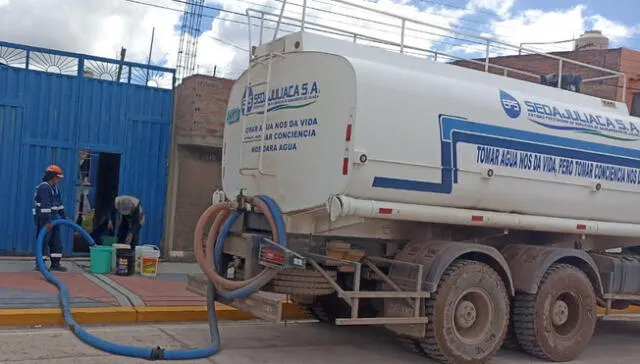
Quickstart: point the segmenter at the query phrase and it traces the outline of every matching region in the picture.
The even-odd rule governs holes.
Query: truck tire
[[[331,319],[328,314],[324,311],[323,307],[318,303],[318,296],[297,296],[293,295],[295,296],[291,296],[291,300],[298,305],[298,307],[307,313],[307,314],[321,323],[331,323]]]
[[[510,312],[509,296],[504,283],[499,274],[487,264],[468,260],[458,260],[451,265],[442,276],[435,294],[427,301],[426,308],[428,319],[426,338],[420,343],[427,356],[440,362],[461,364],[466,363],[485,363],[501,348],[508,327]]]
[[[301,296],[321,296],[328,295],[335,292],[335,288],[319,273],[315,270],[309,269],[302,270],[298,269],[288,269],[277,273],[276,277],[270,282],[273,292]],[[327,273],[332,279],[337,279],[337,272],[333,271],[327,271]]]
[[[553,264],[545,274],[542,280],[537,294],[517,294],[514,303],[514,327],[519,342],[523,350],[532,356],[545,360],[557,362],[571,361],[581,355],[589,343],[594,333],[597,318],[596,311],[596,295],[589,279],[585,273],[576,267],[565,264]]]
[[[426,355],[425,351],[424,350],[421,345],[420,340],[414,338],[401,335],[397,335],[397,339],[401,346],[402,346],[407,350],[415,354],[422,356]]]
[[[513,320],[510,320],[509,326],[503,343],[502,348],[514,351],[519,351],[521,350],[513,325]]]

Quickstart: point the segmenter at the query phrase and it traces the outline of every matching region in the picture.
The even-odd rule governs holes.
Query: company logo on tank
[[[540,102],[536,102],[528,100],[524,100],[522,104],[513,96],[500,89],[500,103],[507,116],[513,119],[520,117],[523,112],[523,104],[526,115],[529,120],[544,127],[556,130],[571,131],[590,134],[621,141],[635,141],[640,139],[640,126],[629,119],[613,118],[576,109],[557,106]]]
[[[258,92],[259,87],[246,87],[239,106],[242,116],[263,108],[267,103],[268,107],[268,112],[287,109],[295,109],[305,107],[314,103],[319,97],[319,84],[317,80],[312,81],[286,85],[273,88],[267,93],[263,90]]]

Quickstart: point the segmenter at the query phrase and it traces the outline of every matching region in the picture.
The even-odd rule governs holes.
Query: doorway
[[[631,110],[630,115],[633,116],[640,117],[640,92],[636,92],[633,96]]]
[[[115,210],[113,204],[115,198],[118,194],[119,188],[119,179],[121,155],[113,153],[96,152],[88,150],[80,150],[78,160],[79,166],[76,181],[76,199],[75,203],[76,223],[81,226],[99,243],[106,237],[115,236],[115,232],[109,226],[109,219],[115,219]],[[89,254],[89,247],[85,240],[78,234],[74,234],[73,249],[73,254]]]

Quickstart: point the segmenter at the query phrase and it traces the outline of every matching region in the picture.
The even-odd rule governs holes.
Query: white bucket
[[[136,272],[144,276],[156,276],[158,268],[160,253],[159,248],[153,245],[144,245],[136,247],[135,255],[136,261]]]
[[[131,246],[128,244],[113,244],[112,246],[113,250],[112,261],[112,271],[115,271],[117,266],[116,263],[117,250],[120,249],[131,249]]]

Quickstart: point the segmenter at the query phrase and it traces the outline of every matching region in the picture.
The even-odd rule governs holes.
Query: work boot
[[[67,268],[62,266],[60,263],[59,259],[55,259],[55,260],[52,258],[51,264],[49,268],[50,271],[67,272]]]
[[[67,268],[63,266],[58,264],[59,265],[54,265],[52,264],[49,269],[51,271],[63,272],[67,272]]]

